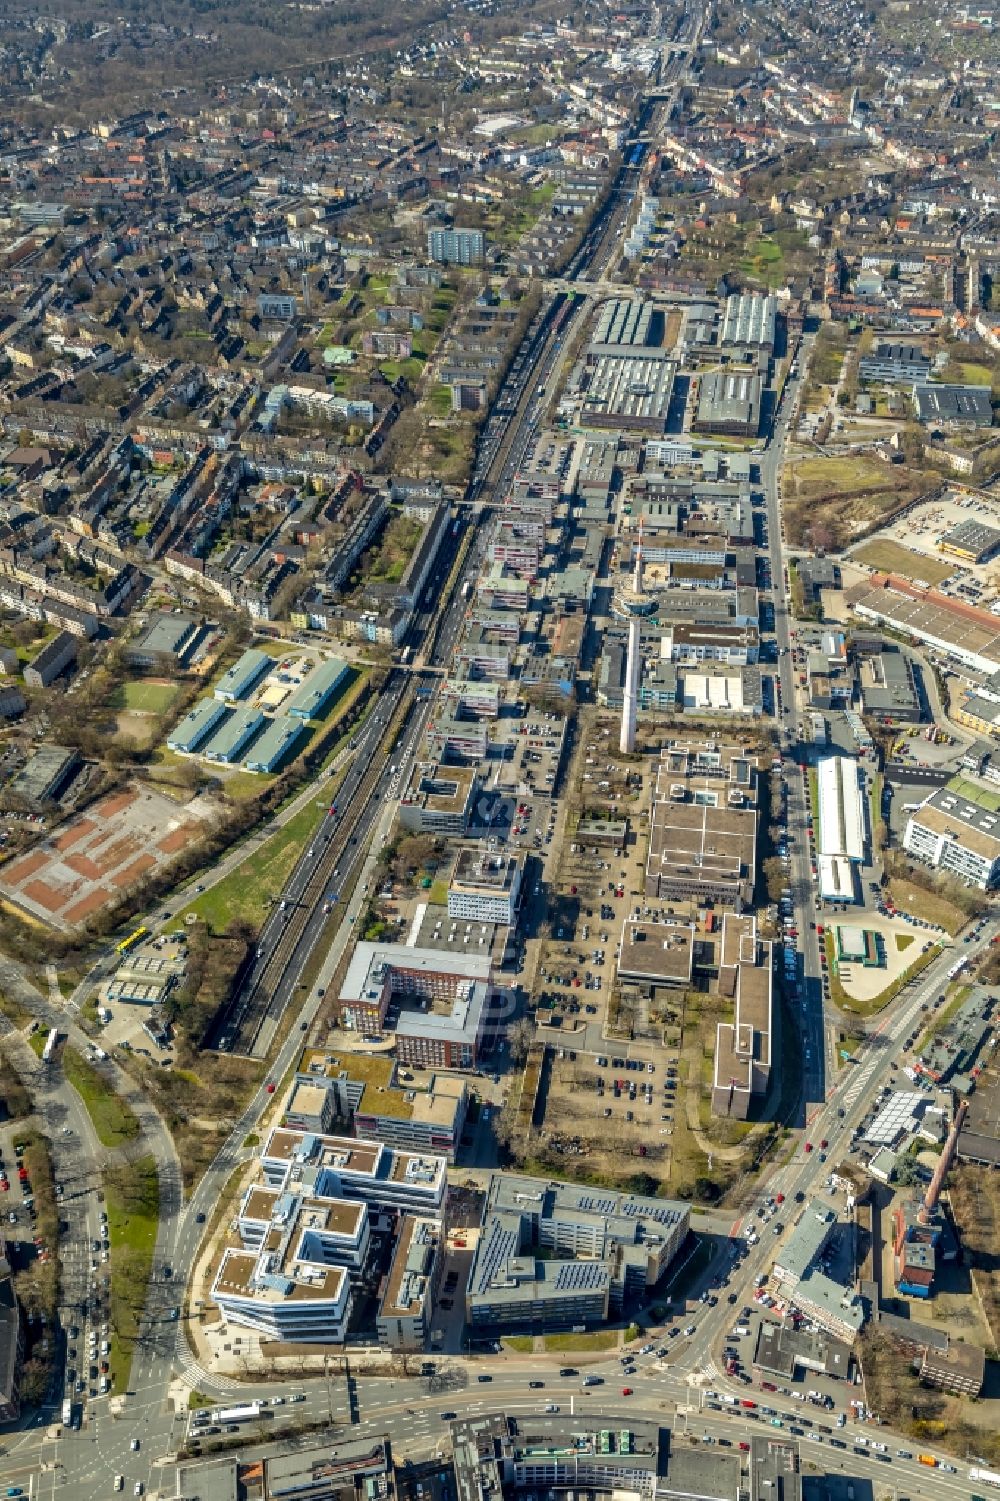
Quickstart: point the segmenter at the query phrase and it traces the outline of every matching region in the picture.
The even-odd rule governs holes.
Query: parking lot
[[[937,544],[941,537],[961,522],[975,521],[1000,529],[1000,507],[975,497],[950,492],[941,499],[915,508],[876,536],[897,542],[914,555],[909,576],[916,580],[921,579],[920,558],[924,557],[952,569],[951,576],[938,583],[938,569],[933,579],[923,581],[934,583],[941,593],[975,604],[984,604],[996,597],[1000,566],[995,558],[980,564],[968,562],[940,551]]]
[[[674,1110],[679,1082],[677,1061],[657,1049],[657,1060],[626,1056],[609,1044],[607,1052],[594,1053],[573,1048],[567,1042],[551,1044],[555,1049],[544,1090],[544,1122],[540,1132],[541,1144],[548,1156],[570,1164],[576,1159],[590,1172],[623,1173],[623,1158],[665,1182],[670,1175]]]

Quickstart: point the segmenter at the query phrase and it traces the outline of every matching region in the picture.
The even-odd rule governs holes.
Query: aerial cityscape
[[[984,1501],[1000,1487],[1000,4],[908,0],[412,1],[400,8],[253,0],[8,0],[0,20],[0,1498],[239,1501]]]

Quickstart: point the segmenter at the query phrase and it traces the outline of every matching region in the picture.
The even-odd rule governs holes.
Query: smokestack
[[[968,1107],[968,1100],[963,1100],[960,1104],[936,1169],[924,1196],[918,1216],[919,1224],[928,1225],[937,1206],[945,1178],[955,1154],[958,1138]]]
[[[629,624],[628,649],[620,738],[620,753],[625,754],[632,754],[635,748],[640,670],[641,664],[640,621],[634,617]]]
[[[635,564],[633,586],[636,595],[642,595],[642,584],[643,562],[642,552],[643,536],[643,517],[640,516],[639,523],[637,552]]]

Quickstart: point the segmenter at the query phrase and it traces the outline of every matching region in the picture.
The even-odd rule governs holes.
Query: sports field
[[[179,693],[178,685],[163,679],[149,678],[138,678],[125,681],[115,695],[114,707],[135,712],[163,715],[171,706]]]

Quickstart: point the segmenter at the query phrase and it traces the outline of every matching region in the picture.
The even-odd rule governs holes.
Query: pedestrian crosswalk
[[[210,1391],[227,1392],[237,1390],[242,1384],[231,1377],[210,1374],[196,1357],[188,1350],[179,1346],[177,1352],[177,1362],[185,1378],[196,1390],[206,1392]]]

